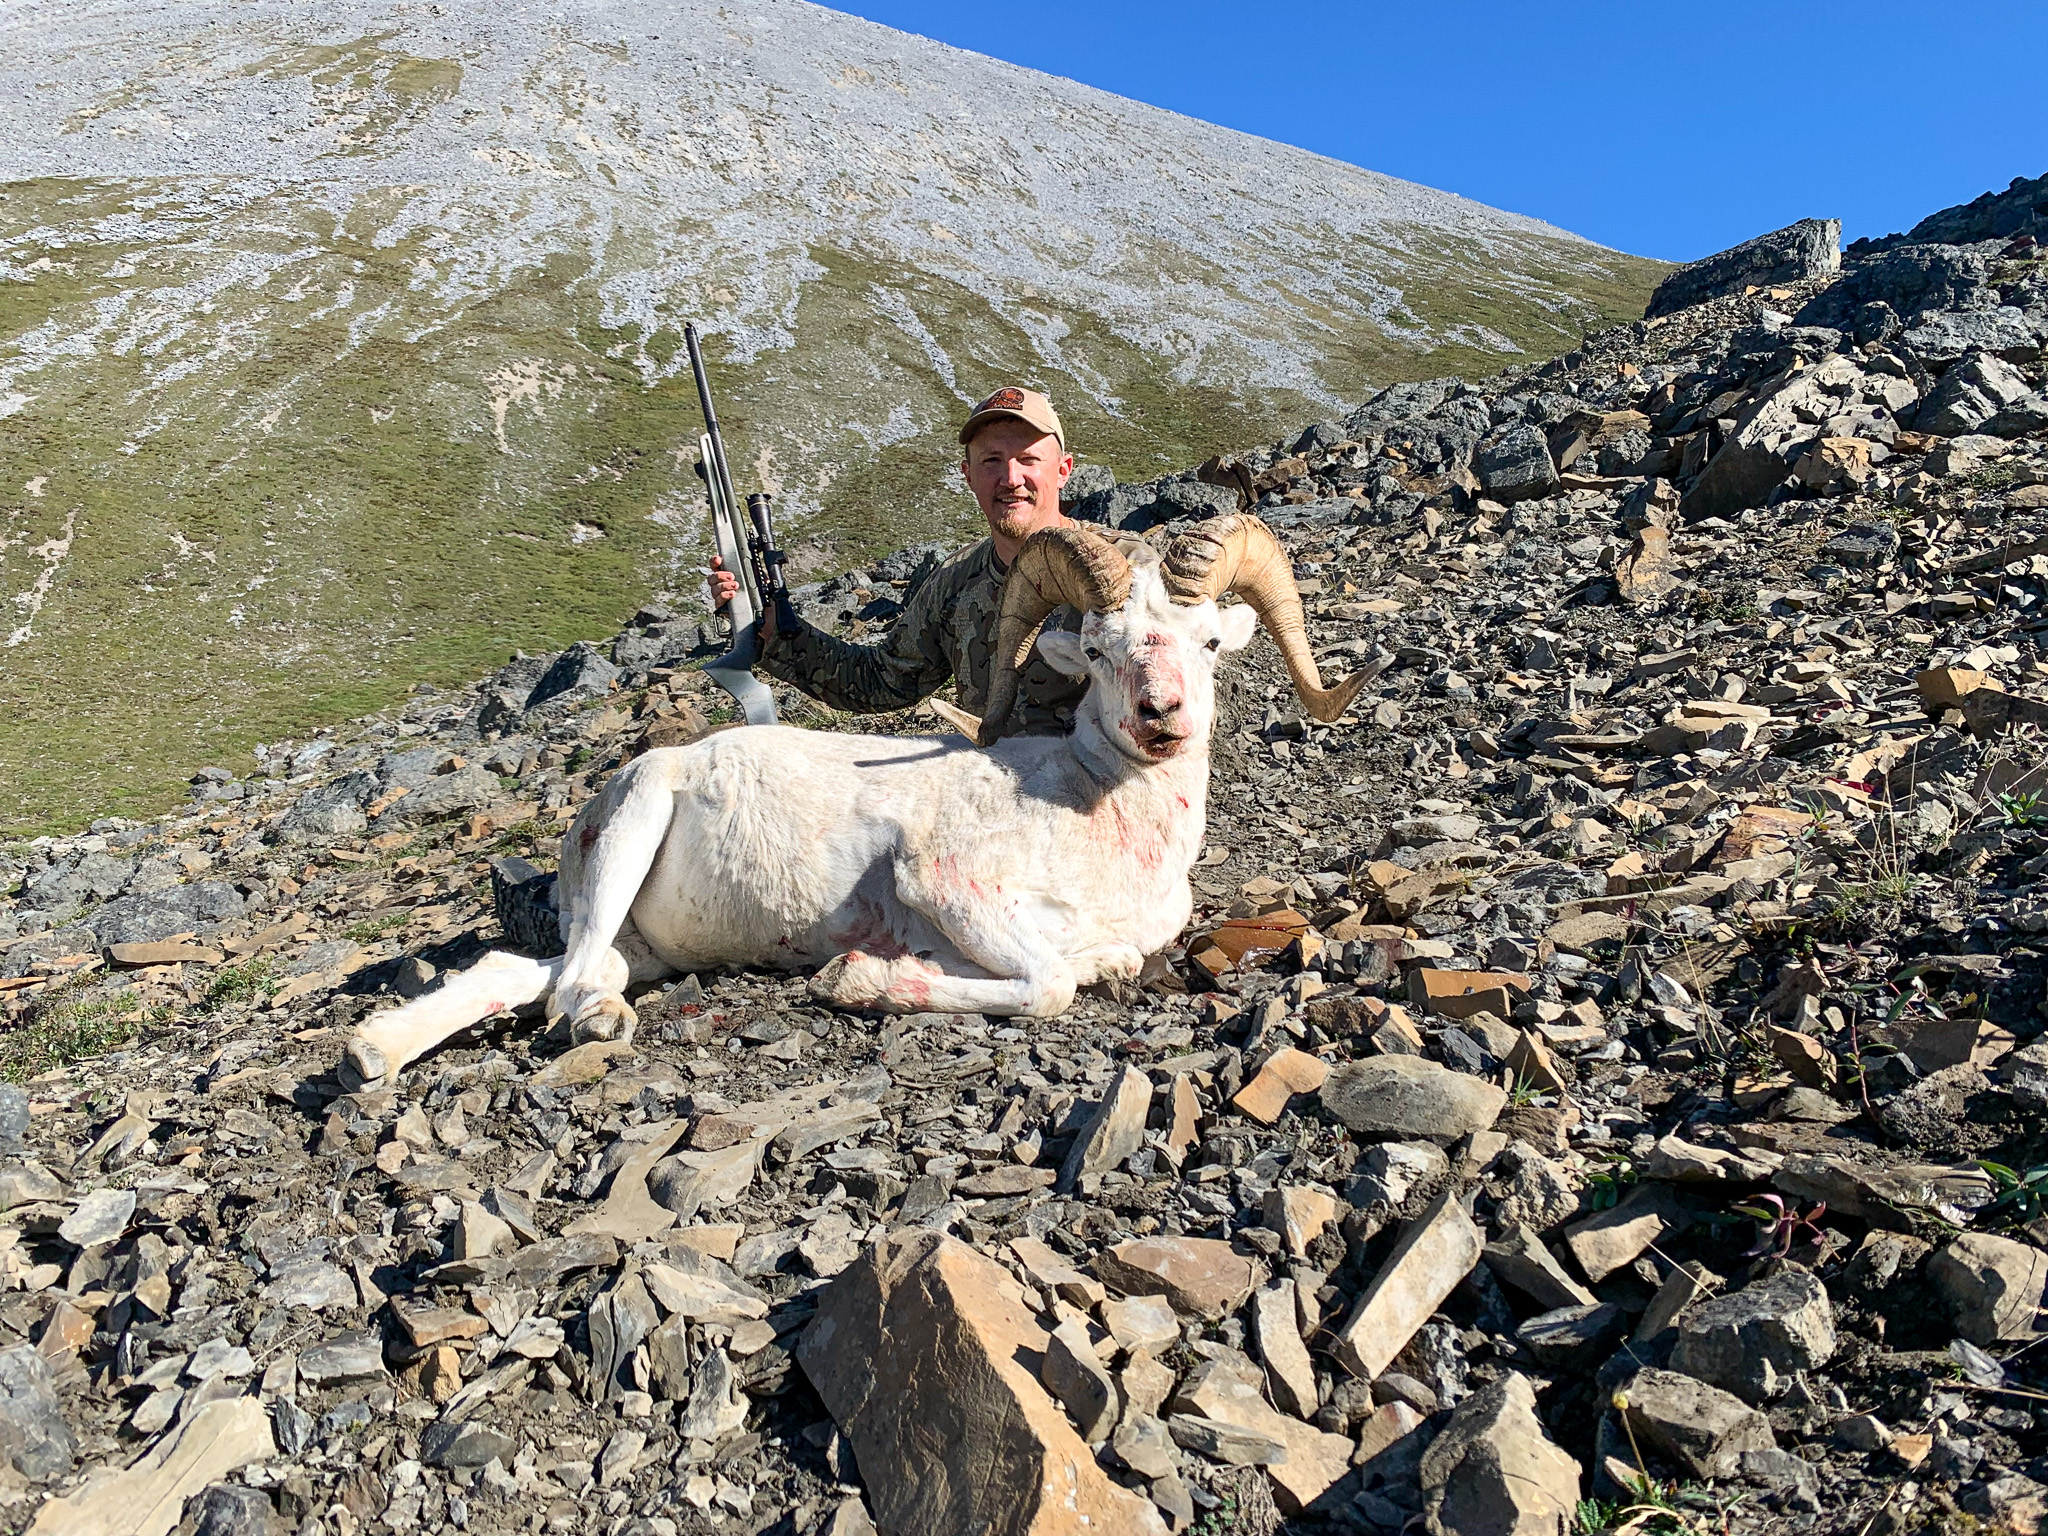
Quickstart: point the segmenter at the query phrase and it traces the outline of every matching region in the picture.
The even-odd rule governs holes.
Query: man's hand
[[[739,580],[736,574],[725,569],[720,558],[714,556],[711,563],[709,581],[715,609],[725,611],[739,591]],[[764,646],[773,640],[777,632],[775,605],[766,604],[758,625],[758,636]]]

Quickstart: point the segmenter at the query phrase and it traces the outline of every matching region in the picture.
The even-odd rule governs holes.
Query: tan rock
[[[1466,1398],[1422,1457],[1420,1478],[1428,1536],[1558,1536],[1575,1528],[1575,1510],[1580,1494],[1580,1468],[1574,1459],[1550,1441],[1536,1412],[1534,1391],[1526,1377],[1511,1371]]]
[[[1968,694],[1983,688],[2002,689],[2002,685],[1986,672],[1969,668],[1941,667],[1920,672],[1914,678],[1915,685],[1926,707],[1935,711],[1957,707]]]
[[[1306,1260],[1308,1247],[1339,1215],[1339,1203],[1333,1193],[1315,1186],[1284,1185],[1268,1190],[1263,1199],[1264,1225],[1281,1236],[1285,1250],[1292,1259]]]
[[[637,1054],[629,1041],[590,1041],[573,1047],[534,1073],[533,1082],[551,1087],[577,1086],[597,1081],[607,1075],[615,1062],[629,1059]]]
[[[1318,1057],[1291,1047],[1277,1051],[1265,1061],[1252,1081],[1231,1100],[1238,1109],[1265,1124],[1271,1124],[1278,1120],[1294,1095],[1315,1092],[1321,1088],[1330,1071],[1328,1065]]]
[[[1361,1426],[1353,1461],[1354,1465],[1363,1468],[1424,1424],[1424,1416],[1413,1406],[1403,1401],[1395,1400],[1379,1405]]]
[[[1163,1536],[1165,1525],[1153,1506],[1112,1483],[1025,1362],[1043,1356],[1049,1342],[1000,1268],[949,1235],[907,1230],[884,1236],[829,1287],[796,1349],[798,1360],[855,1452],[882,1536],[928,1536],[934,1532],[977,1531],[993,1536],[1100,1536],[1104,1531]]]
[[[1344,1366],[1365,1381],[1379,1376],[1458,1284],[1477,1265],[1484,1249],[1483,1236],[1452,1187],[1445,1190],[1406,1230],[1337,1333],[1333,1353]]]
[[[1177,1410],[1235,1427],[1246,1434],[1279,1442],[1285,1449],[1285,1459],[1267,1465],[1266,1472],[1283,1513],[1296,1513],[1310,1505],[1348,1472],[1353,1445],[1346,1437],[1325,1433],[1270,1406],[1261,1394],[1262,1374],[1257,1365],[1237,1351],[1224,1350],[1197,1366],[1173,1401]]]
[[[1584,1219],[1565,1230],[1565,1246],[1590,1282],[1597,1284],[1608,1275],[1633,1261],[1668,1232],[1690,1223],[1690,1216],[1675,1193],[1665,1185],[1651,1183],[1639,1185],[1628,1197],[1614,1207]]]
[[[1408,973],[1409,1002],[1428,1013],[1461,1020],[1481,1011],[1505,1018],[1511,1013],[1516,999],[1527,995],[1532,982],[1527,974],[1520,973],[1443,970],[1419,967]]]
[[[1127,1419],[1136,1416],[1156,1416],[1173,1390],[1177,1379],[1172,1369],[1159,1362],[1149,1350],[1142,1347],[1131,1351],[1118,1377],[1125,1404],[1124,1412]]]
[[[1618,561],[1615,570],[1616,587],[1623,600],[1630,603],[1647,603],[1667,596],[1678,588],[1677,562],[1671,550],[1669,529],[1647,526],[1638,531],[1630,551]]]
[[[1168,1348],[1181,1338],[1181,1329],[1172,1307],[1161,1295],[1144,1295],[1106,1299],[1100,1306],[1102,1321],[1119,1347],[1128,1352],[1143,1350],[1155,1352]]]
[[[1094,1264],[1099,1279],[1128,1296],[1153,1295],[1164,1297],[1176,1312],[1184,1316],[1213,1321],[1236,1309],[1250,1294],[1257,1276],[1251,1261],[1233,1251],[1231,1244],[1219,1240],[1181,1237],[1154,1237],[1125,1241],[1098,1255]]]
[[[1927,1260],[1925,1274],[1932,1287],[1951,1305],[1958,1331],[1971,1342],[1989,1348],[2005,1342],[2031,1340],[2042,1336],[2041,1307],[2048,1280],[2048,1256],[2030,1244],[1986,1233],[1965,1233]]]
[[[254,1397],[241,1397],[204,1403],[124,1470],[96,1472],[73,1494],[45,1502],[28,1529],[29,1536],[167,1536],[179,1522],[187,1498],[241,1467],[275,1453],[267,1409]]]
[[[1291,1279],[1282,1279],[1262,1288],[1252,1299],[1253,1334],[1265,1369],[1268,1394],[1279,1409],[1304,1420],[1312,1417],[1319,1405],[1314,1370],[1301,1335],[1295,1285]]]
[[[1178,1072],[1173,1075],[1168,1091],[1169,1118],[1166,1139],[1166,1151],[1177,1168],[1183,1163],[1187,1155],[1199,1144],[1201,1109],[1194,1083],[1188,1073]]]

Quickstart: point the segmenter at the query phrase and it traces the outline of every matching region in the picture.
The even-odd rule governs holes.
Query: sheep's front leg
[[[1068,961],[1074,969],[1079,986],[1107,980],[1135,980],[1142,972],[1145,956],[1135,945],[1110,943],[1070,956]]]
[[[1002,888],[948,878],[944,863],[928,868],[903,858],[895,866],[896,895],[902,902],[928,919],[957,950],[961,965],[915,957],[886,959],[857,952],[835,958],[812,981],[814,995],[839,1006],[872,1008],[887,1012],[953,1011],[1048,1017],[1070,1006],[1077,984],[1075,970]]]
[[[630,913],[667,834],[674,809],[673,785],[645,758],[623,769],[577,817],[565,839],[561,873],[562,911],[567,931],[561,974],[554,987],[549,1017],[568,1019],[573,1040],[630,1039],[637,1017],[623,995],[628,984],[665,974],[668,968],[640,940],[630,921]]]

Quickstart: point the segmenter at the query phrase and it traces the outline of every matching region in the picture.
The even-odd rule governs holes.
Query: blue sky
[[[1928,212],[2048,171],[2048,0],[1998,0],[1968,4],[1721,0],[1711,5],[1413,0],[1405,6],[1289,0],[1229,4],[1203,0],[1039,0],[1027,8],[909,0],[838,0],[835,9],[1529,215],[1633,253],[1688,261],[1808,215],[1843,219],[1845,240],[1906,229]]]

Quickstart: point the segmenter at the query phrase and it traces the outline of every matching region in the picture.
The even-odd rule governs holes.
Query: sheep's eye
[[[1213,637],[1207,643],[1207,649],[1212,652],[1220,651],[1220,637]]]
[[[1090,660],[1098,660],[1102,659],[1102,654],[1099,649],[1090,646],[1084,648],[1084,654]]]

